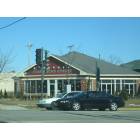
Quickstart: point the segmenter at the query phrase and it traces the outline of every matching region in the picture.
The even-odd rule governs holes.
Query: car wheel
[[[114,102],[113,101],[110,105],[110,109],[109,107],[110,111],[116,111],[118,109],[118,105]]]
[[[76,102],[75,101],[72,105],[72,109],[75,111],[77,111],[81,109],[81,107],[80,103]]]

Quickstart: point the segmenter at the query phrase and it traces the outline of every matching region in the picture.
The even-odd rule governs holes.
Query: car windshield
[[[61,98],[66,94],[64,93],[58,93],[60,94],[56,94],[56,98]]]
[[[67,93],[67,94],[62,97],[64,98],[69,98],[78,96],[82,94],[82,92],[69,92],[71,93]]]

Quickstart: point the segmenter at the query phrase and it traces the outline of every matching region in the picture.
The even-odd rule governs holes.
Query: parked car
[[[66,97],[66,96],[53,102],[53,105],[59,108],[59,109],[68,110],[73,110],[75,111],[89,109],[96,109],[103,110],[103,111],[108,108],[112,111],[116,111],[119,107],[123,107],[125,103],[124,104],[124,100],[121,97],[117,96],[112,96],[111,94],[103,92],[89,91],[87,92],[80,92],[74,96],[70,97]]]
[[[66,94],[64,93],[59,93],[57,94],[56,95],[56,96],[52,98],[44,98],[39,100],[37,104],[37,106],[42,108],[51,109],[52,108],[51,104],[52,102],[57,100],[61,98]]]
[[[63,98],[64,97],[69,98],[73,96],[78,93],[80,93],[80,91],[75,91],[77,92],[73,91],[69,93],[60,93],[56,94],[56,96],[52,98],[46,98],[48,99],[45,98],[38,101],[37,106],[42,108],[51,109],[52,109],[53,105],[52,106],[52,102],[57,101],[59,99]]]

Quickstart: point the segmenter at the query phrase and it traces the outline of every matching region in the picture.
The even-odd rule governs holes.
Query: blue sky
[[[10,51],[13,57],[14,57],[10,66],[10,70],[20,71],[26,68],[28,64],[28,52],[27,45],[30,41],[33,44],[31,58],[31,64],[35,64],[35,52],[36,48],[42,47],[45,49],[49,50],[49,54],[53,54],[62,55],[69,51],[67,46],[74,45],[73,50],[81,52],[94,57],[98,57],[100,53],[102,59],[108,59],[108,57],[112,55],[121,59],[123,63],[137,59],[140,59],[140,18],[109,18],[85,17],[75,18],[77,17],[71,18],[69,17],[65,18],[61,18],[57,17],[49,18],[40,17],[36,18],[27,17],[27,18],[9,27],[0,30],[0,50],[5,53]],[[8,18],[0,17],[0,27],[4,26],[14,21],[20,18],[11,18],[13,17]]]

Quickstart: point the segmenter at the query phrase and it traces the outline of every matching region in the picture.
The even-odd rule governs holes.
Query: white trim
[[[140,76],[139,72],[138,74],[101,74],[101,76]]]
[[[119,80],[123,79],[128,80],[140,80],[140,78],[127,78],[123,77],[125,78],[121,78],[117,77],[119,78],[115,77],[117,78],[101,78],[101,80],[108,79],[109,80],[113,79],[111,80]]]
[[[65,79],[63,80],[71,79],[75,79],[76,80],[81,79],[84,80],[82,79],[87,80],[89,79],[88,77],[72,77],[66,78],[68,77],[64,77],[60,78],[62,77],[54,78],[56,77],[50,78],[46,77],[46,79],[44,76],[44,80],[58,80]],[[23,81],[26,80],[41,80],[41,78],[40,77],[36,78],[29,77],[28,79],[27,77],[22,79]],[[96,80],[91,78],[90,79],[92,80]]]

